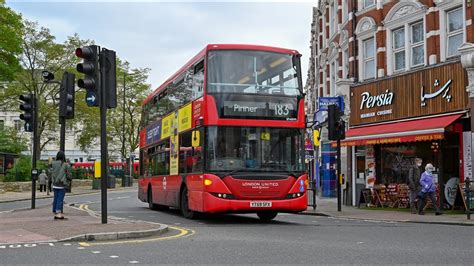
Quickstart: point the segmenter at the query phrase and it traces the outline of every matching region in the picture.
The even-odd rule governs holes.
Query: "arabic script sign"
[[[462,68],[461,63],[458,62],[435,67],[427,68],[400,76],[384,78],[377,81],[357,86],[351,87],[350,100],[351,107],[350,120],[351,126],[365,124],[382,122],[451,112],[465,110],[468,108],[469,100],[468,95],[465,89],[467,82],[467,78],[466,71]]]

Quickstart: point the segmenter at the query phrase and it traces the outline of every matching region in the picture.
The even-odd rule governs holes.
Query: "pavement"
[[[167,225],[156,223],[108,216],[108,224],[102,224],[100,216],[83,205],[75,206],[71,206],[64,204],[64,216],[68,219],[62,220],[54,220],[51,206],[40,206],[34,209],[22,209],[0,212],[0,245],[11,244],[28,243],[47,242],[107,240],[114,240],[132,238],[141,238],[148,237],[165,233],[168,229]],[[31,200],[31,192],[12,192],[8,193],[0,194],[0,203],[7,202],[27,200]],[[97,193],[101,190],[94,190],[80,187],[78,188],[73,188],[73,193],[67,195],[80,195]],[[37,199],[42,198],[51,198],[53,194],[49,195],[37,193]],[[134,188],[125,188],[109,189],[109,191],[126,191]]]
[[[428,209],[425,215],[412,214],[405,209],[390,208],[362,207],[361,208],[342,205],[340,213],[337,210],[337,198],[327,198],[317,197],[317,206],[315,210],[311,207],[300,214],[311,215],[325,216],[348,219],[361,220],[399,222],[419,223],[436,224],[474,226],[474,214],[470,215],[472,216],[469,221],[466,214],[454,214],[450,212],[446,212],[442,215],[436,217],[434,211]]]
[[[27,200],[31,200],[32,195],[32,191],[26,191],[22,192],[5,192],[0,194],[0,203],[9,202],[23,201]],[[72,186],[72,193],[67,193],[67,196],[74,195],[82,195],[87,194],[100,193],[100,189],[93,189],[90,187],[83,186],[77,187]],[[53,192],[50,192],[48,196],[46,192],[40,192],[38,189],[36,192],[36,199],[53,198]],[[113,189],[108,189],[108,191],[118,191],[130,189],[137,189],[137,185],[135,181],[133,187],[117,187]]]

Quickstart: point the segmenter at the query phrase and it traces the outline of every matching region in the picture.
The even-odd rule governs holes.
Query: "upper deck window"
[[[269,52],[257,51],[227,50],[210,51],[208,58],[208,82],[207,89],[209,93],[255,94],[264,95],[275,95],[300,96],[301,94],[298,84],[299,74],[292,55]]]

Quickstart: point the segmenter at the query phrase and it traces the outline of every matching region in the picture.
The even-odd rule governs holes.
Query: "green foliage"
[[[11,107],[18,108],[19,104],[18,96],[27,93],[36,93],[39,105],[38,122],[38,134],[40,141],[39,148],[36,152],[39,158],[40,152],[50,142],[59,142],[58,108],[59,88],[58,84],[47,84],[43,83],[41,72],[46,69],[54,74],[56,80],[60,80],[64,71],[68,71],[75,72],[75,67],[79,60],[74,54],[75,48],[91,42],[80,40],[77,35],[71,36],[62,44],[56,43],[55,38],[51,33],[49,29],[39,26],[36,22],[24,21],[24,29],[22,39],[22,48],[23,52],[20,57],[21,70],[16,73],[15,82],[10,83],[7,87],[0,95],[0,107],[7,108],[12,111],[20,111]]]
[[[31,181],[32,158],[31,156],[22,156],[15,162],[14,167],[8,170],[7,171],[4,180],[4,182],[14,182]],[[46,170],[48,166],[47,162],[43,161],[37,161],[37,168],[40,174],[42,170]]]
[[[21,16],[17,14],[5,5],[5,1],[1,0],[0,3],[0,81],[12,81],[16,72],[20,70],[20,67],[18,57],[21,53],[22,49],[21,45],[22,41],[22,32],[23,26]]]
[[[20,157],[15,163],[13,168],[8,170],[5,176],[4,182],[9,182],[30,181],[31,181],[31,171],[32,167],[31,160],[32,158],[29,156],[23,156],[25,157]]]
[[[119,151],[123,157],[128,157],[129,151],[133,151],[139,146],[139,127],[141,112],[141,105],[143,101],[150,92],[150,85],[146,83],[150,69],[144,68],[131,69],[129,62],[123,61],[117,58],[117,108],[108,110],[107,118],[108,142],[109,152]],[[99,144],[94,141],[97,141],[100,135],[100,120],[99,109],[87,107],[85,101],[76,103],[76,107],[82,115],[76,117],[77,121],[76,126],[78,133],[76,137],[77,142],[84,151]],[[76,99],[79,98],[83,99],[86,97],[76,95]],[[125,84],[125,103],[124,100],[124,82]],[[125,128],[125,139],[122,133]],[[125,112],[125,124],[123,118]],[[125,143],[123,150],[122,143]]]
[[[26,138],[13,128],[12,128],[7,127],[2,130],[0,130],[0,152],[17,154],[23,151],[27,150],[27,142]]]

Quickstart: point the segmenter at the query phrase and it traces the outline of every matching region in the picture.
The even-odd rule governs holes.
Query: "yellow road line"
[[[194,230],[178,227],[172,226],[168,226],[168,228],[179,231],[177,235],[162,237],[153,238],[149,239],[135,240],[112,241],[106,242],[79,242],[79,245],[86,247],[90,246],[101,245],[125,244],[136,243],[140,243],[156,241],[162,241],[175,239],[183,237],[187,237],[195,234]],[[87,204],[81,204],[78,208],[84,211],[95,213],[94,211],[90,210]]]
[[[193,230],[177,227],[169,226],[171,229],[180,231],[179,232],[179,234],[171,236],[152,238],[153,239],[132,240],[115,241],[105,242],[79,242],[79,245],[87,247],[91,246],[102,245],[126,244],[133,244],[149,242],[160,241],[170,240],[179,238],[183,237],[187,237],[195,234],[195,231]]]

